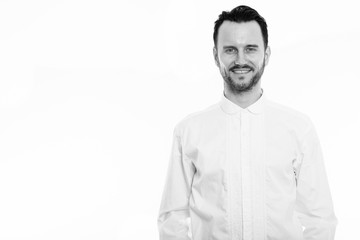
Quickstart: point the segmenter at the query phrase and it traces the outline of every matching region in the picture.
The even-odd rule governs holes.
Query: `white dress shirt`
[[[312,240],[333,240],[337,221],[334,213],[320,146],[314,127],[307,117],[296,111],[270,101],[263,96],[248,108],[243,109],[223,96],[220,102],[202,111],[190,115],[177,124],[174,131],[173,143],[166,183],[159,214],[158,223],[161,240]]]

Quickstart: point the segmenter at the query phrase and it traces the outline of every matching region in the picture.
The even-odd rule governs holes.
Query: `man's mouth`
[[[233,69],[229,70],[236,74],[246,74],[250,72],[251,70],[252,72],[252,68],[248,67],[240,67],[242,68],[237,67],[235,68],[231,68]]]

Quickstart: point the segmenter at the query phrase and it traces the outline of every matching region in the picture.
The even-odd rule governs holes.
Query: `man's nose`
[[[247,62],[246,55],[241,51],[239,51],[236,57],[236,63],[241,65],[246,63]]]

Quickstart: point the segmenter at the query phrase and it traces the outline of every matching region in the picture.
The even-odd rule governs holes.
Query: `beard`
[[[262,65],[260,68],[250,80],[249,82],[241,82],[239,84],[236,80],[231,77],[230,73],[232,69],[226,70],[221,71],[221,74],[224,80],[227,84],[229,86],[229,90],[236,94],[247,92],[251,91],[258,83],[264,71],[265,65],[265,58]],[[232,67],[236,69],[237,66]]]

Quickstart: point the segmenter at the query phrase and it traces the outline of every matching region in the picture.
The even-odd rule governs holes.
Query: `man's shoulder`
[[[304,130],[309,128],[312,127],[312,122],[310,118],[307,114],[288,106],[271,100],[267,100],[266,105],[266,110],[269,116],[279,121],[286,123],[286,125],[292,125],[296,127],[304,128]]]
[[[268,100],[267,99],[266,104],[269,110],[277,113],[280,114],[288,115],[290,117],[299,118],[304,120],[308,120],[309,118],[306,114],[298,110],[287,105],[270,100]]]
[[[201,110],[193,112],[187,115],[176,124],[175,128],[178,129],[182,129],[190,127],[196,127],[212,120],[216,118],[217,115],[218,117],[221,110],[219,103],[215,103]]]

